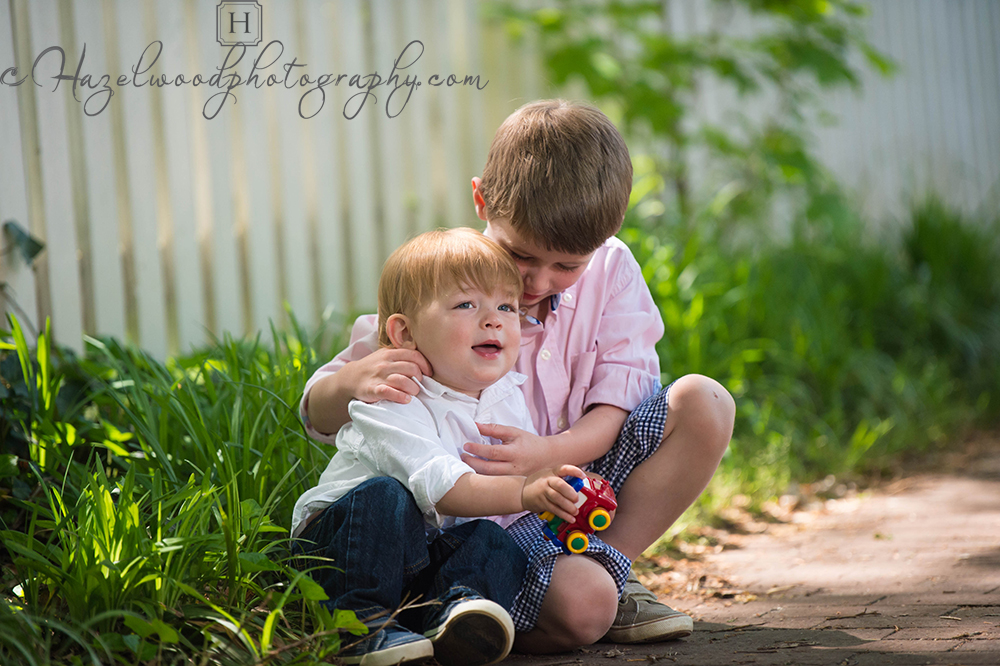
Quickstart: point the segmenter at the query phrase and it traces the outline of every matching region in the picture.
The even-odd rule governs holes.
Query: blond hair
[[[455,288],[475,288],[487,294],[501,293],[517,301],[523,292],[522,276],[512,258],[501,246],[475,229],[467,228],[434,230],[418,235],[393,252],[385,262],[378,287],[378,322],[379,344],[382,348],[392,346],[386,330],[386,321],[391,315],[399,313],[411,316],[446,291]]]
[[[506,219],[521,236],[550,250],[579,254],[589,254],[620,229],[627,207],[632,185],[632,167],[627,147],[616,127],[601,111],[589,105],[559,100],[543,100],[523,106],[508,117],[497,131],[488,154],[479,191],[484,199],[487,219]]]

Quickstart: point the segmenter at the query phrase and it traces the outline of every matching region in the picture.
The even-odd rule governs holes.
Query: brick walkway
[[[696,617],[695,634],[681,641],[651,646],[596,645],[575,652],[544,657],[511,656],[505,663],[520,666],[601,665],[652,663],[686,665],[741,664],[766,665],[908,665],[927,664],[1000,665],[1000,453],[975,460],[969,468],[953,474],[916,476],[866,497],[831,502],[826,510],[801,515],[799,522],[775,526],[763,534],[731,537],[727,549],[707,556],[708,569],[735,589],[712,596],[666,601]]]

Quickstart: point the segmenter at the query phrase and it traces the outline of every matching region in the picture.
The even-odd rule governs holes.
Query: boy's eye
[[[499,306],[498,305],[498,309],[504,312],[514,312],[515,310],[511,304],[503,304]]]
[[[469,309],[473,307],[474,307],[472,303],[468,301],[464,301],[456,305],[456,309]]]
[[[508,251],[512,258],[516,261],[525,261],[529,260],[529,257],[522,255],[512,251],[508,250]]]
[[[560,265],[556,265],[556,269],[563,272],[573,272],[579,269],[580,267],[579,265],[569,266],[558,264]]]

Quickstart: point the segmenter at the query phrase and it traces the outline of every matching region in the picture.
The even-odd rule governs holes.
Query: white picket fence
[[[842,182],[852,186],[870,219],[890,223],[905,216],[910,202],[934,191],[954,207],[971,215],[1000,215],[1000,3],[996,0],[880,0],[871,3],[870,40],[899,64],[898,75],[887,80],[868,70],[862,78],[863,97],[846,90],[830,95],[828,107],[840,124],[818,131],[819,152]]]
[[[266,43],[279,39],[284,49],[273,66],[260,72],[284,78],[282,66],[296,61],[295,75],[346,74],[341,84],[327,86],[324,107],[310,119],[300,117],[299,103],[310,86],[238,86],[213,119],[206,119],[221,101],[218,87],[132,85],[133,68],[143,71],[159,41],[163,52],[145,75],[207,79],[222,67],[230,49],[216,43],[216,0],[0,0],[0,72],[17,65],[0,80],[0,220],[15,220],[47,245],[30,268],[8,247],[0,257],[6,307],[34,323],[51,316],[56,339],[79,349],[83,333],[108,334],[135,341],[159,357],[197,346],[226,331],[240,335],[287,323],[284,304],[307,326],[315,325],[326,310],[372,309],[380,262],[414,232],[442,225],[475,225],[468,180],[480,171],[493,132],[505,116],[526,101],[553,94],[531,49],[510,45],[501,26],[484,24],[482,5],[471,0],[263,0],[263,39],[233,70],[245,78]],[[873,217],[899,210],[905,196],[933,187],[967,210],[996,205],[1000,165],[1000,3],[995,0],[881,0],[873,4],[871,35],[875,45],[901,62],[901,74],[889,82],[865,75],[865,95],[831,94],[829,108],[843,123],[818,133],[821,155],[859,193]],[[405,47],[418,39],[424,52],[399,78],[414,74],[423,82],[395,118],[388,117],[385,86],[350,120],[358,100],[350,75],[388,74]],[[677,31],[710,29],[717,8],[705,1],[664,0]],[[60,66],[58,52],[48,52],[35,69],[40,84],[12,86],[46,48],[58,45],[66,52],[65,74],[79,72],[94,89],[64,81],[53,91]],[[99,78],[108,73],[114,97],[101,98]],[[303,101],[307,116],[319,107],[315,92]],[[715,113],[711,89],[703,95],[704,114]],[[446,86],[427,85],[435,73]]]

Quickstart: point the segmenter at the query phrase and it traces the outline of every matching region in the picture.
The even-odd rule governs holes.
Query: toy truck
[[[544,522],[542,529],[543,535],[547,540],[559,542],[566,554],[585,552],[589,544],[588,535],[605,529],[610,525],[613,513],[618,507],[610,483],[604,479],[587,478],[583,479],[568,475],[565,479],[578,493],[577,507],[578,512],[573,522],[567,522],[549,512],[540,513],[539,516]]]

